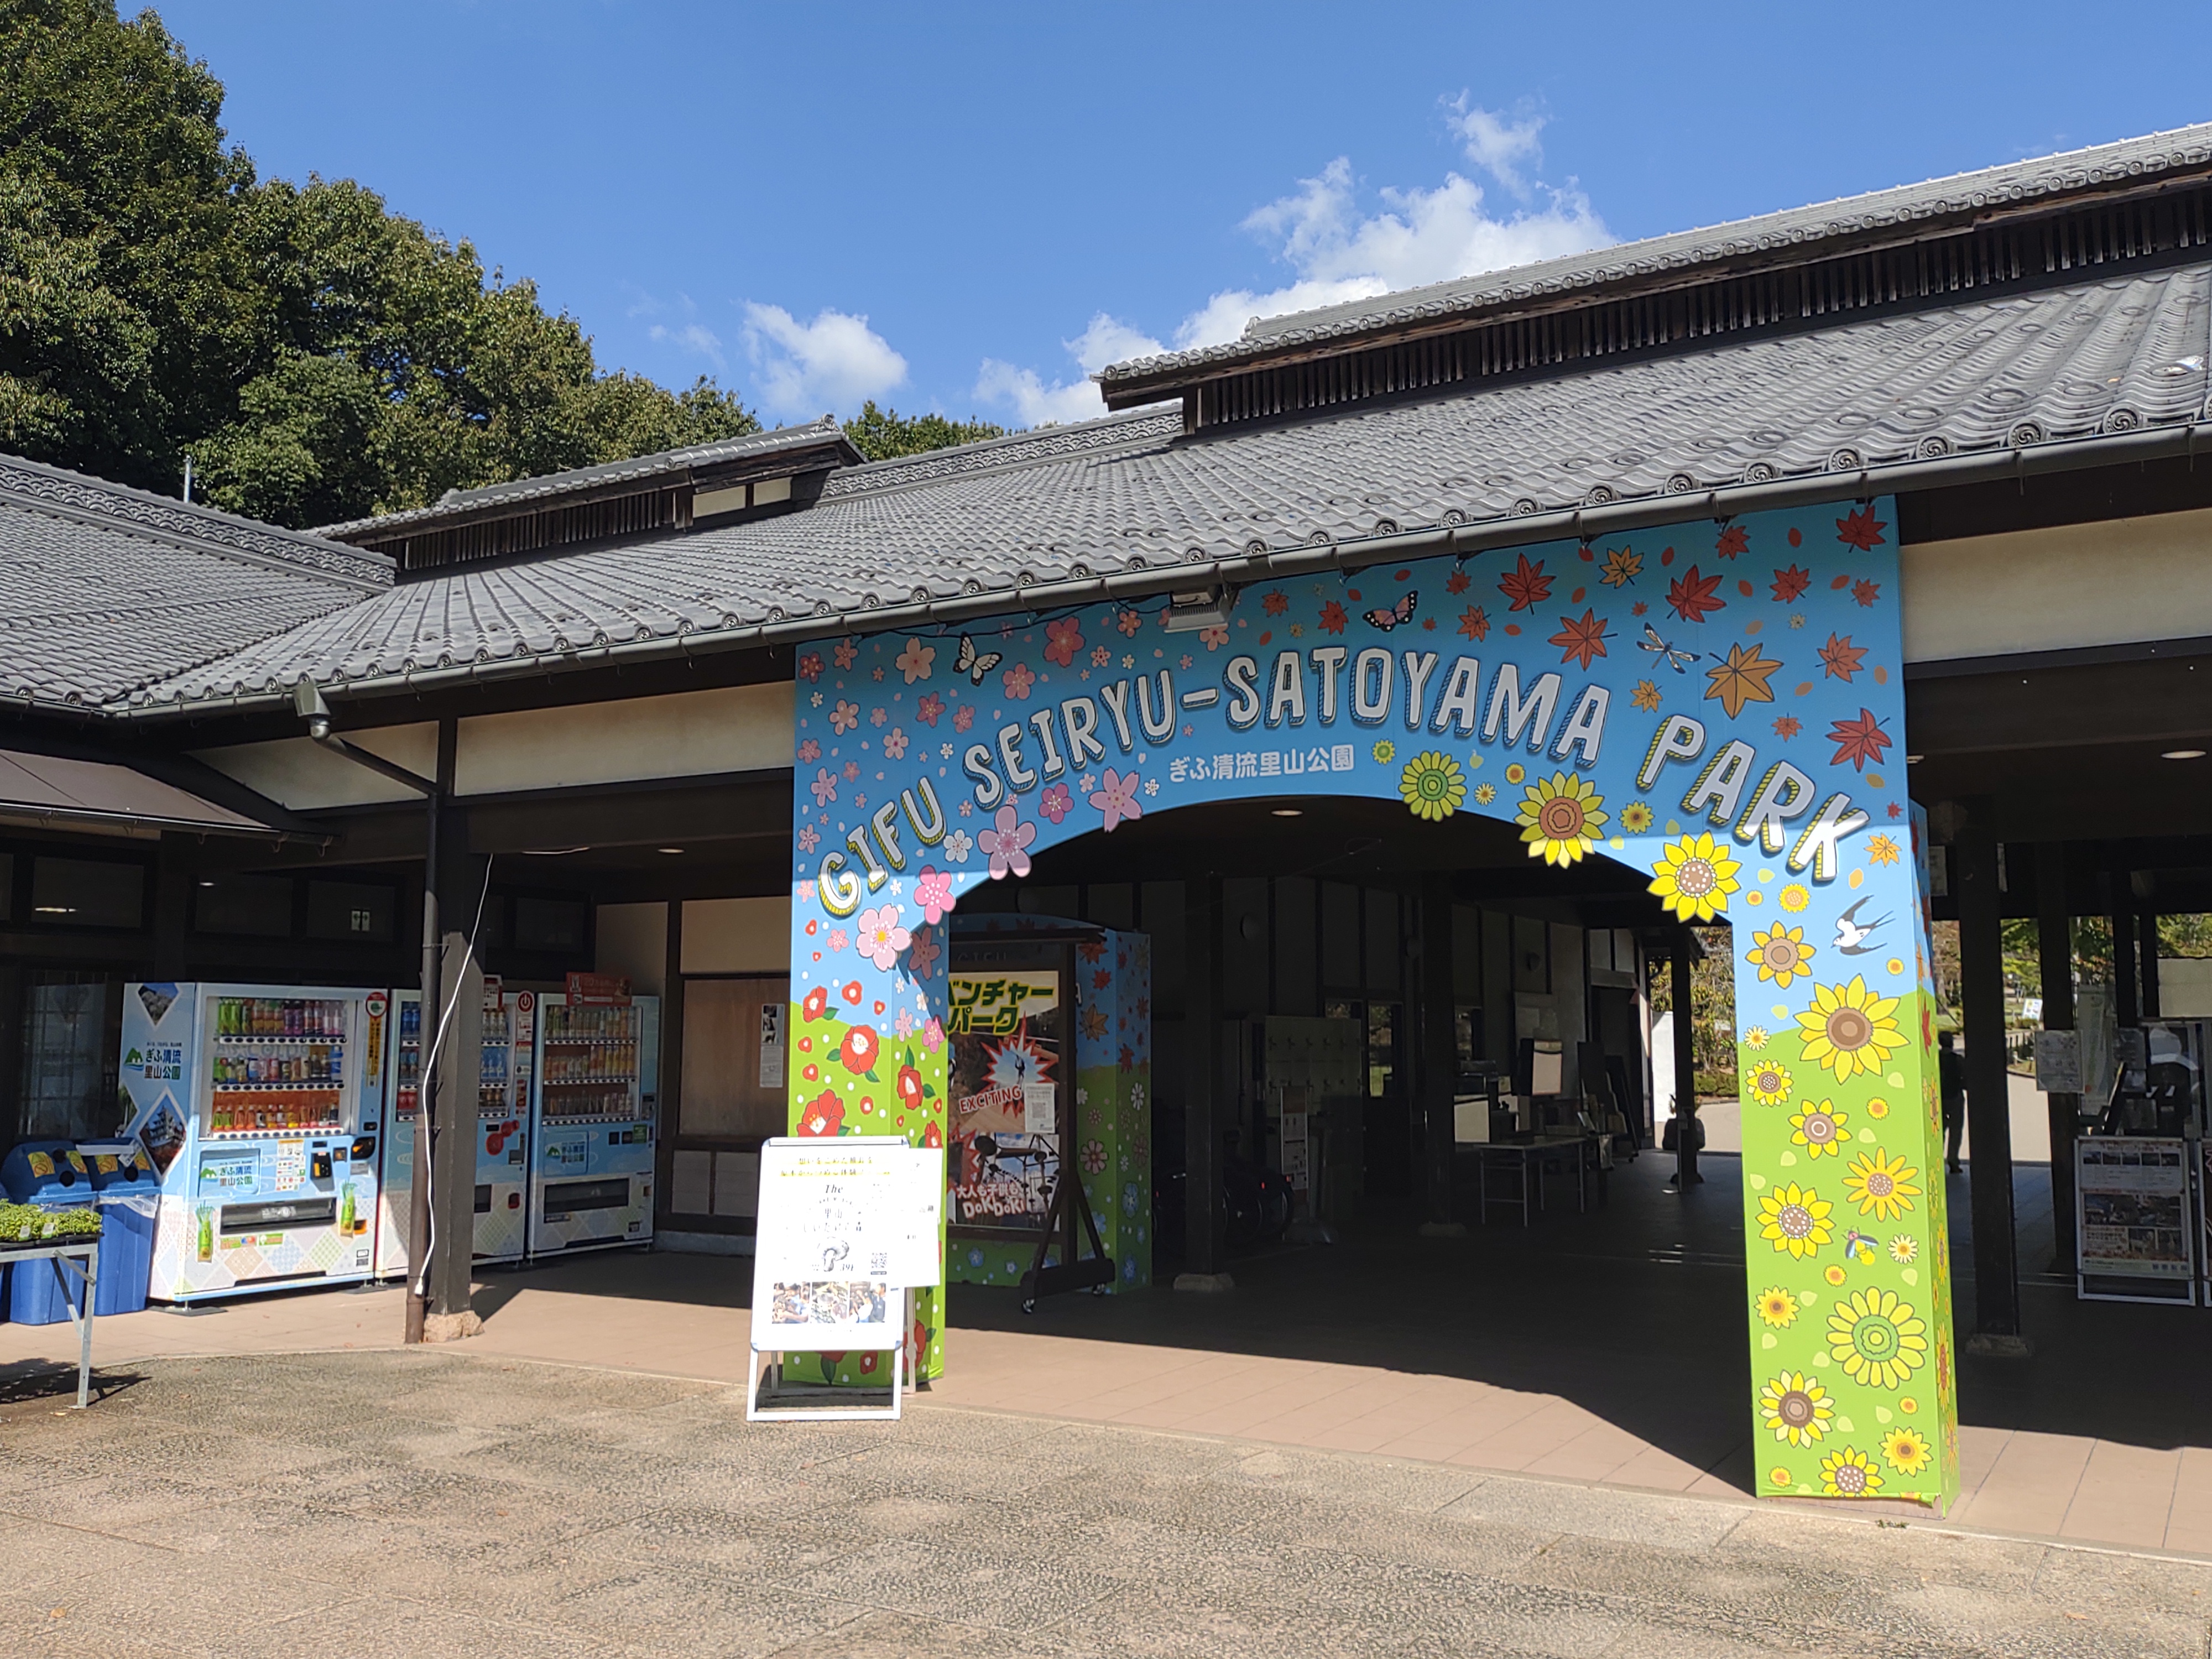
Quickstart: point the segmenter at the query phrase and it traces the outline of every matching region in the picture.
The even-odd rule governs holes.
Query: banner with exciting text
[[[903,1133],[920,1145],[944,1144],[947,1086],[947,917],[975,884],[1026,876],[1044,848],[1200,802],[1311,795],[1385,798],[1430,823],[1471,811],[1514,825],[1531,857],[1558,866],[1601,857],[1631,868],[1674,918],[1734,928],[1754,1424],[1761,1492],[1943,1500],[1958,1489],[1952,1330],[1930,994],[1906,782],[1895,510],[1889,499],[1249,585],[1215,626],[1170,632],[1163,599],[839,641],[799,649],[794,735],[792,1130],[800,1135]],[[915,1340],[923,1375],[942,1370],[942,1291],[921,1297]]]

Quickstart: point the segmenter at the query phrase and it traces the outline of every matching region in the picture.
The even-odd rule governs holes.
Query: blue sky
[[[228,84],[227,125],[268,174],[353,176],[578,317],[602,362],[678,385],[709,373],[775,421],[853,411],[863,398],[1020,424],[1098,411],[1085,368],[1150,349],[1233,337],[1245,317],[1765,211],[2212,118],[2203,76],[2212,8],[2145,3],[2115,14],[2077,5],[1474,5],[764,6],[379,0],[375,6],[264,0],[176,0],[158,8],[173,33]]]

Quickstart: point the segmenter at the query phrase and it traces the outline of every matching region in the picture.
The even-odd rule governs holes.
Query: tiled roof
[[[557,473],[447,493],[436,504],[323,526],[313,533],[328,537],[377,538],[383,532],[410,529],[483,512],[484,508],[599,489],[608,485],[646,481],[662,475],[688,475],[693,471],[830,443],[840,447],[848,460],[860,459],[832,416],[824,416],[813,422]]]
[[[149,687],[150,700],[222,698],[278,690],[301,674],[359,684],[616,647],[676,649],[682,641],[808,621],[821,632],[868,627],[872,612],[927,599],[1020,594],[1051,584],[1385,536],[1420,526],[1510,520],[1524,514],[2080,438],[2199,418],[2205,410],[2212,263],[1923,310],[1580,368],[1571,373],[1355,404],[1289,422],[1238,425],[1185,436],[1178,415],[1139,413],[841,472],[811,510],[716,531],[661,537],[524,563],[465,568],[404,586]]]
[[[2203,170],[2212,161],[2211,123],[1645,240],[1544,262],[1435,283],[1344,304],[1254,320],[1237,341],[1112,364],[1097,377],[1110,398],[1118,386],[1198,370],[1222,369],[1290,349],[1660,276],[1771,252],[1814,258],[1820,244],[1924,222],[1957,219],[1996,207],[2021,206],[2085,191],[2156,182],[2162,175]]]
[[[0,456],[0,700],[86,706],[106,702],[389,588],[393,569],[385,556],[12,457]]]

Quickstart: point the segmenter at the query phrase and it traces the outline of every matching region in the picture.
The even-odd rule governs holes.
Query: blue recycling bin
[[[135,1141],[80,1143],[77,1150],[90,1170],[102,1223],[94,1312],[100,1316],[141,1311],[148,1302],[160,1184]]]
[[[36,1141],[20,1144],[0,1161],[0,1188],[11,1200],[54,1211],[94,1206],[97,1201],[89,1165],[70,1142]],[[12,1264],[9,1276],[8,1306],[10,1321],[28,1324],[56,1323],[70,1318],[70,1304],[52,1261],[35,1260]]]

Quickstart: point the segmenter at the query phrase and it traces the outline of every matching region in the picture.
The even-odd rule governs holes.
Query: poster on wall
[[[1043,1227],[1060,1175],[1061,1151],[1056,1103],[1067,1059],[1055,1014],[1063,1006],[1060,974],[1050,968],[951,974],[948,981],[951,1121],[948,1139],[948,1224],[955,1229],[1036,1230]]]

